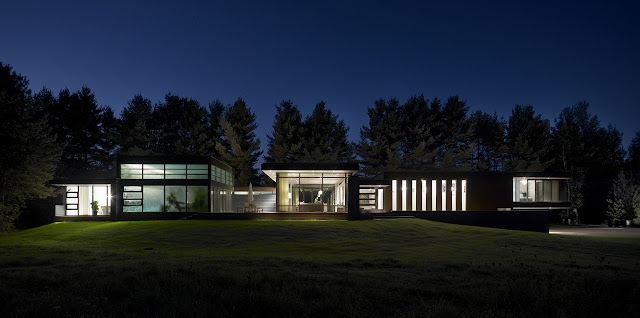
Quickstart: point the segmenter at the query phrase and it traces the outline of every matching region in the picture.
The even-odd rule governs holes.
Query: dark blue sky
[[[625,148],[639,127],[636,123],[640,115],[640,6],[636,0],[618,1],[439,1],[432,3],[417,1],[276,1],[211,1],[153,1],[145,4],[134,1],[24,1],[3,2],[0,23],[0,60],[29,78],[35,92],[45,85],[56,93],[65,86],[74,91],[85,85],[93,90],[100,104],[112,106],[118,114],[134,94],[139,93],[155,102],[161,101],[167,92],[197,99],[204,105],[217,98],[227,104],[242,96],[257,114],[263,150],[274,119],[275,104],[290,98],[306,116],[321,99],[350,126],[350,141],[359,139],[359,128],[367,122],[366,110],[378,98],[396,97],[403,101],[411,95],[423,93],[430,98],[457,94],[468,101],[472,111],[478,109],[508,117],[514,104],[532,104],[539,113],[552,121],[564,107],[585,99],[604,125],[611,123],[623,132]]]

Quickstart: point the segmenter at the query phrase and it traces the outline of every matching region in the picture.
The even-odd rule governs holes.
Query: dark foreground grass
[[[118,316],[232,316],[389,317],[422,316],[445,317],[475,316],[574,317],[637,317],[640,313],[640,240],[551,236],[546,234],[479,228],[407,219],[376,221],[173,221],[60,223],[0,236],[0,316]]]

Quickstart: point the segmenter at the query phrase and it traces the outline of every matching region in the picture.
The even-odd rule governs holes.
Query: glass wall
[[[124,186],[123,197],[123,212],[208,212],[208,186],[158,185],[136,185],[134,186]]]
[[[209,175],[209,164],[148,164],[120,164],[120,175],[121,179],[143,179],[147,180],[160,179],[207,179]],[[232,185],[232,174],[211,164],[212,169],[216,169],[214,174],[210,178],[219,182]]]
[[[285,173],[277,173],[277,196],[276,200],[279,212],[345,212],[345,199],[347,179],[351,174],[343,173],[321,172],[310,172],[292,173],[289,172]]]
[[[520,178],[513,178],[513,202],[568,202],[567,179],[542,179]]]
[[[66,186],[65,205],[65,216],[106,216],[111,214],[111,185],[74,185],[72,186]]]

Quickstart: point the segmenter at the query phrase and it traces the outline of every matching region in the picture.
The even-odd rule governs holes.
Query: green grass
[[[476,316],[516,316],[533,317],[638,316],[640,312],[640,240],[573,237],[453,225],[421,220],[404,219],[375,221],[168,221],[59,223],[0,236],[0,315],[4,317],[19,316],[231,316],[390,317],[422,316],[445,317]]]

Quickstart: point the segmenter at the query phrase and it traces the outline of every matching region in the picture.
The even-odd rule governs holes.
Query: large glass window
[[[77,186],[67,186],[66,188],[65,205],[66,203],[65,215],[70,216],[91,216],[110,215],[111,209],[111,189],[110,185],[81,185]]]
[[[539,179],[517,178],[513,178],[513,202],[565,202],[568,200],[567,184],[567,179]]]
[[[207,186],[187,186],[187,210],[190,212],[207,212],[208,209],[207,204]]]
[[[143,203],[143,212],[164,212],[164,186],[151,186],[145,185],[143,188],[142,194],[144,198]]]
[[[186,212],[186,186],[165,186],[165,202],[166,212]]]
[[[345,198],[347,178],[350,175],[346,173],[322,172],[305,172],[301,173],[277,173],[277,201],[278,211],[283,212],[345,212]]]
[[[124,179],[142,179],[142,164],[122,164],[120,165],[121,169],[121,178]]]
[[[164,177],[164,164],[143,164],[143,179],[163,179]]]

